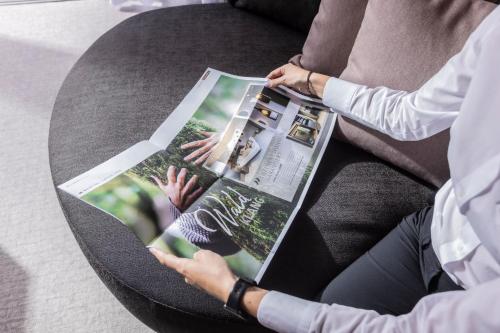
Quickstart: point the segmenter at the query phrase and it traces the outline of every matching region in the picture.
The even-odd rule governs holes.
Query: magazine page
[[[161,148],[167,147],[182,128],[191,121],[201,121],[212,126],[214,131],[220,131],[227,125],[227,121],[233,116],[234,111],[240,103],[243,95],[249,84],[257,84],[264,85],[266,79],[260,78],[242,77],[229,74],[210,68],[208,68],[203,74],[200,79],[182,101],[176,108],[151,136],[149,141]]]
[[[306,97],[284,87],[273,89],[266,88],[261,81],[244,80],[223,74],[210,83],[211,90],[191,118],[182,120],[189,125],[202,124],[204,128],[188,133],[189,126],[182,127],[176,138],[182,137],[177,146],[186,150],[183,156],[201,167],[197,172],[212,172],[217,179],[188,207],[182,210],[172,207],[163,214],[164,226],[168,225],[161,236],[151,243],[155,247],[182,257],[191,257],[198,249],[207,249],[224,256],[235,274],[260,281],[264,273],[302,202],[304,196],[331,135],[335,122],[335,115],[317,100]],[[153,137],[160,138],[164,130],[170,127],[165,126],[157,131]],[[203,132],[204,138],[193,137],[196,132]]]
[[[78,198],[82,198],[86,195],[102,185],[125,173],[131,168],[135,166],[139,163],[160,150],[159,148],[148,141],[143,141],[136,144],[125,151],[119,154],[98,166],[62,184],[58,186],[58,188]]]
[[[207,70],[191,91],[147,142],[141,143],[86,173],[59,187],[118,219],[132,230],[143,243],[183,257],[191,257],[199,249],[209,249],[222,255],[236,274],[259,281],[300,206],[333,130],[336,116],[320,103],[285,88],[271,89],[265,87],[263,79],[238,77],[211,69]]]
[[[314,155],[320,148],[333,123],[334,117],[325,106],[290,90],[281,88],[271,89],[255,84],[250,84],[236,112],[221,136],[218,147],[210,156],[205,164],[206,168],[222,176],[290,202],[300,193],[299,188],[307,171],[307,167],[311,165]]]
[[[223,131],[233,116],[249,84],[264,84],[264,79],[240,78],[214,70],[208,69],[189,94],[153,135],[149,141],[142,142],[91,170],[59,186],[63,190],[115,217],[130,228],[145,245],[155,244],[165,251],[189,257],[197,248],[192,245],[199,244],[187,234],[178,233],[179,239],[171,238],[161,246],[159,244],[166,229],[170,231],[163,236],[175,235],[176,219],[219,180],[219,175],[202,166],[208,157],[210,149],[218,143],[215,133]],[[254,276],[260,266],[258,261],[244,250],[236,254],[226,256],[234,270],[245,276]],[[189,239],[192,241],[186,247],[181,244]]]

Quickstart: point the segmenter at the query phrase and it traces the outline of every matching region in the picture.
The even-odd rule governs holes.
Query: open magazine
[[[140,142],[100,165],[59,186],[59,188],[115,217],[130,228],[143,243],[182,257],[191,257],[199,249],[209,249],[224,256],[232,270],[238,275],[260,281],[275,252],[299,209],[334,128],[336,116],[318,100],[309,98],[284,87],[273,89],[265,87],[265,79],[234,76],[209,68],[185,98],[160,126],[149,140]]]

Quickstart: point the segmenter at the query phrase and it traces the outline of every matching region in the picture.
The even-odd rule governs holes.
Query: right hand
[[[184,158],[184,161],[188,162],[194,160],[194,165],[200,165],[207,160],[213,150],[219,141],[219,136],[217,133],[202,131],[201,133],[207,138],[191,142],[181,145],[181,149],[186,150],[184,149],[198,148]]]
[[[197,175],[192,176],[186,184],[187,168],[182,168],[176,176],[176,168],[173,166],[169,166],[167,173],[167,184],[165,184],[157,177],[152,175],[152,177],[158,186],[165,194],[169,198],[173,205],[177,207],[180,211],[184,211],[203,193],[203,188],[201,187],[196,188],[198,177]]]
[[[233,288],[237,278],[232,272],[227,263],[220,255],[208,250],[200,250],[193,254],[193,259],[181,258],[171,254],[167,254],[155,248],[150,248],[150,252],[158,259],[160,263],[176,271],[184,276],[185,282],[201,289],[225,303],[228,299],[229,295]]]

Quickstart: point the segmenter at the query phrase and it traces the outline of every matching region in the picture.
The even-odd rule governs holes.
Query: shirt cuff
[[[351,104],[354,96],[357,92],[362,86],[360,85],[343,80],[333,77],[331,77],[327,82],[324,89],[323,96],[323,104],[327,106],[340,113],[349,113],[351,108]]]
[[[270,291],[263,298],[259,306],[257,316],[258,321],[264,326],[272,330],[279,332],[298,332],[296,333],[308,332],[315,315],[320,309],[322,304],[302,299],[275,291]]]

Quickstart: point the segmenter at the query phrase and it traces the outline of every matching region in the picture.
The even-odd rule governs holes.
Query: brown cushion
[[[348,66],[340,77],[346,80],[371,86],[383,86],[410,91],[416,90],[445,64],[450,57],[459,52],[469,35],[482,19],[496,7],[494,4],[480,0],[370,0],[366,9],[365,15],[349,59]],[[449,170],[447,158],[447,151],[449,140],[449,131],[445,131],[427,139],[416,142],[401,142],[342,117],[337,126],[336,136],[353,143],[437,186],[441,186],[449,177]]]
[[[332,75],[338,77],[346,67],[349,55],[355,41],[357,33],[360,27],[368,0],[322,0],[320,6],[319,10],[313,21],[306,41],[303,47],[302,53],[293,57],[290,62],[305,68],[321,73]]]

